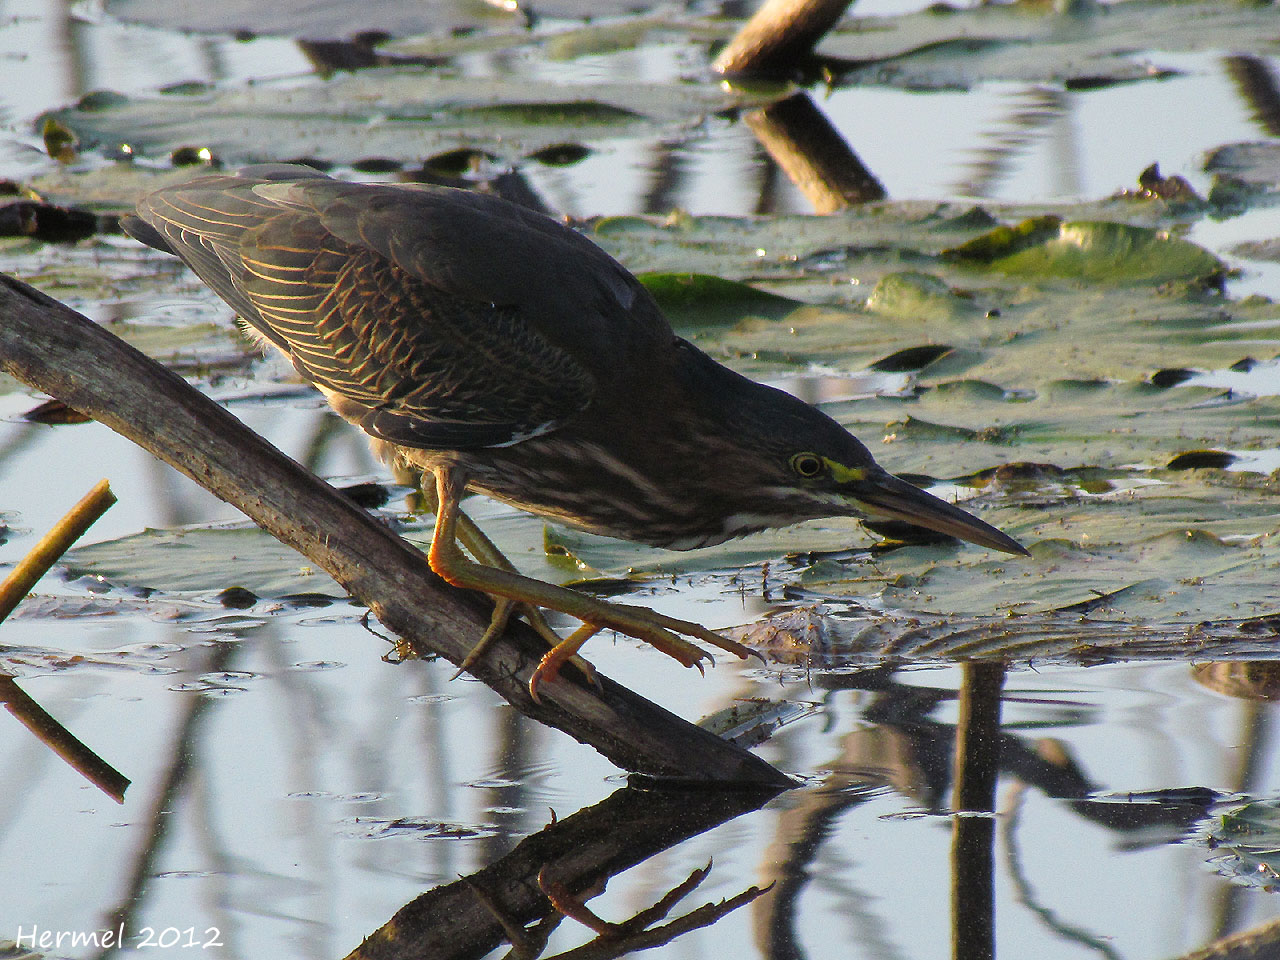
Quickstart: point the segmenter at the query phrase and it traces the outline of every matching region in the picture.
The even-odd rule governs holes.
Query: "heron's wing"
[[[533,306],[460,293],[428,282],[359,238],[337,237],[324,222],[323,204],[281,202],[270,190],[283,184],[220,176],[160,191],[140,203],[139,215],[254,328],[288,355],[301,375],[324,389],[342,413],[381,439],[413,447],[459,449],[507,444],[549,430],[584,408],[596,394],[597,382],[572,351],[543,335]],[[466,209],[452,220],[457,233],[479,228],[466,221]],[[345,193],[352,186],[324,180]]]
[[[447,188],[349,184],[327,178],[261,183],[253,192],[295,210],[313,213],[334,237],[353,246],[375,251],[397,268],[438,290],[464,300],[513,307],[541,337],[573,354],[599,359],[592,367],[599,377],[669,348],[674,336],[669,324],[640,282],[614,259],[582,235],[553,219],[490,195]]]

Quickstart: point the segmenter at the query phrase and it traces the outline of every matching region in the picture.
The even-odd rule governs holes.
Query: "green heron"
[[[645,640],[689,667],[711,657],[686,635],[744,657],[748,649],[703,627],[640,607],[607,602],[521,575],[459,510],[464,492],[475,490],[546,518],[599,534],[680,550],[711,545],[752,532],[828,516],[890,517],[1011,554],[1027,553],[1017,542],[990,525],[884,471],[860,442],[827,415],[794,397],[733,372],[675,334],[652,297],[633,275],[583,236],[557,221],[492,196],[450,188],[346,183],[295,165],[262,165],[164,188],[144,198],[124,226],[136,239],[178,256],[232,307],[256,337],[282,351],[300,375],[320,389],[336,412],[369,434],[379,455],[434,477],[436,521],[428,563],[446,582],[492,595],[497,607],[477,649],[502,630],[514,609],[524,613],[552,646],[530,682],[534,693],[596,632],[606,627]],[[568,613],[583,625],[563,641],[543,621],[541,608]]]

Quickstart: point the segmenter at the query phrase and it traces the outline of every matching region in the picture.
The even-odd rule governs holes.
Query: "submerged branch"
[[[422,653],[437,653],[456,664],[463,661],[489,621],[488,600],[477,594],[450,588],[431,572],[422,554],[173,373],[73,310],[17,280],[0,273],[0,365],[14,377],[88,415],[153,453],[250,517],[263,528],[325,570],[388,627]],[[470,671],[523,713],[588,743],[621,768],[655,777],[790,786],[791,781],[759,758],[687,722],[601,676],[600,691],[567,676],[541,690],[541,703],[531,700],[526,684],[545,650],[544,642],[522,623],[513,624]]]

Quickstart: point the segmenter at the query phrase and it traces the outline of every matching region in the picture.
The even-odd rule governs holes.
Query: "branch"
[[[488,624],[489,601],[476,593],[449,588],[431,572],[422,553],[253,432],[182,379],[83,316],[16,279],[0,274],[0,367],[32,387],[53,396],[135,442],[249,516],[254,522],[319,566],[419,652],[435,652],[456,664],[462,661]],[[514,624],[470,672],[525,714],[588,743],[621,768],[655,777],[792,786],[787,778],[760,759],[675,716],[602,676],[600,692],[567,676],[541,690],[541,703],[532,702],[526,685],[546,646],[525,624]]]

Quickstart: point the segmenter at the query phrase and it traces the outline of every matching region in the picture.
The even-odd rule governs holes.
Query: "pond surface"
[[[765,712],[772,733],[752,749],[801,785],[621,872],[589,906],[610,921],[632,917],[710,861],[710,874],[673,914],[774,883],[759,899],[645,954],[661,958],[938,958],[967,943],[992,915],[998,957],[1172,959],[1245,934],[1280,956],[1274,803],[1280,795],[1271,617],[1280,610],[1274,473],[1280,441],[1277,70],[1274,20],[1224,4],[1142,4],[1159,25],[1134,56],[1128,2],[1094,11],[1106,31],[1043,13],[964,10],[956,34],[998,30],[1009,48],[932,44],[937,25],[910,6],[870,5],[829,43],[834,56],[917,50],[812,98],[889,199],[825,218],[772,161],[746,116],[778,93],[741,102],[706,76],[710,45],[734,31],[713,3],[579,22],[570,4],[532,26],[481,4],[449,4],[447,18],[379,49],[437,62],[318,73],[302,47],[262,22],[249,39],[183,30],[182,12],[82,4],[20,0],[0,4],[0,177],[33,185],[49,201],[114,214],[170,177],[175,148],[207,147],[225,162],[318,158],[346,177],[409,179],[427,159],[471,149],[470,179],[507,172],[548,210],[588,219],[592,236],[636,272],[702,271],[755,289],[667,304],[679,330],[737,368],[822,404],[894,470],[915,473],[1029,545],[1033,558],[1015,562],[969,547],[915,545],[880,551],[856,522],[820,522],[682,556],[580,537],[489,501],[467,507],[524,571],[553,580],[599,579],[664,612],[726,629],[797,607],[832,619],[831,649],[771,652],[765,665],[722,658],[703,678],[625,636],[595,638],[586,653],[602,672],[691,721],[736,709]],[[6,378],[0,381],[0,560],[13,564],[102,476],[120,499],[2,627],[0,662],[35,700],[133,782],[118,806],[6,715],[0,731],[0,956],[345,957],[413,899],[517,852],[521,841],[622,789],[626,777],[590,749],[531,721],[444,661],[391,662],[392,644],[330,580],[187,479],[97,423],[49,425],[23,419],[44,397]],[[226,310],[188,274],[119,235],[99,234],[70,245],[0,237],[0,267],[75,307],[181,372],[281,449],[340,487],[375,481],[391,490],[379,514],[422,543],[431,528],[353,430],[236,334]],[[990,631],[1016,614],[1042,631],[1003,677],[993,819],[951,813],[965,627]],[[978,264],[954,253],[1001,223],[1048,215],[1080,223],[1093,258],[1071,260],[1068,226],[1034,247]],[[1155,161],[1206,199],[1230,168],[1249,186],[1201,206],[1119,197]],[[895,654],[837,628],[870,610],[890,632],[929,622],[927,643]],[[65,167],[48,158],[36,118],[48,110],[80,138],[80,154]],[[126,947],[38,946],[34,935],[114,930],[124,923]],[[573,949],[595,935],[571,919],[552,932],[545,956]],[[960,823],[992,824],[978,855],[954,839]],[[970,879],[975,864],[990,866],[991,905]],[[1092,85],[1069,81],[1067,65],[1087,58]],[[1199,17],[1199,38],[1173,29],[1185,9]],[[223,602],[232,585],[254,591],[248,607]],[[1248,142],[1228,155],[1210,171],[1206,153]]]

